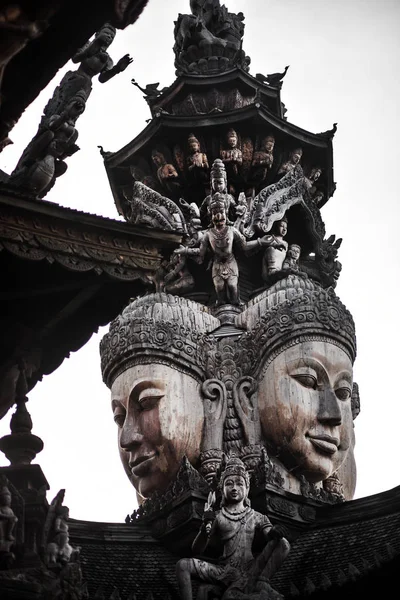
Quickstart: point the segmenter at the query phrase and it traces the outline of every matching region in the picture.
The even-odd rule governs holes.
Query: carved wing
[[[290,207],[302,201],[303,197],[308,188],[301,166],[297,165],[293,170],[288,173],[276,183],[272,184],[261,190],[254,200],[250,216],[249,225],[244,232],[247,238],[254,236],[255,230],[255,223],[257,220],[257,226],[263,233],[267,233],[271,230],[273,223],[282,218]]]
[[[173,201],[136,180],[131,192],[124,191],[124,195],[130,208],[130,214],[127,215],[127,220],[136,224],[142,223],[152,227],[169,230],[182,231],[186,231],[186,223],[182,211]]]

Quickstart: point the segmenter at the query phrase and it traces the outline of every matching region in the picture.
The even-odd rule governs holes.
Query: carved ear
[[[359,387],[357,383],[353,382],[352,392],[351,397],[351,408],[352,412],[353,420],[359,415],[361,409],[360,408],[360,402]]]
[[[246,445],[259,444],[261,436],[261,431],[258,406],[257,389],[257,381],[252,377],[248,376],[244,376],[235,383],[233,390],[233,400],[235,409],[242,425],[245,437]]]
[[[213,449],[222,449],[223,445],[223,428],[227,410],[227,392],[224,383],[216,379],[208,379],[202,384],[202,388],[204,412],[204,423],[202,451]]]

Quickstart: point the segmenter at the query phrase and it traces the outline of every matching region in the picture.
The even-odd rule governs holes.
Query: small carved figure
[[[200,151],[200,145],[199,141],[194,134],[190,134],[188,138],[188,146],[189,154],[187,158],[187,165],[189,171],[200,169],[204,169],[208,170],[209,168],[208,160],[206,154]]]
[[[278,271],[282,270],[288,247],[288,243],[283,239],[287,233],[287,222],[286,217],[280,220],[275,222],[272,230],[272,234],[264,236],[265,244],[267,247],[264,253],[262,265],[262,277],[264,281],[268,281],[268,276]]]
[[[257,184],[261,184],[266,178],[268,172],[272,167],[274,159],[273,153],[275,142],[275,138],[271,135],[269,135],[262,140],[260,149],[254,153],[251,168],[251,179]]]
[[[173,253],[169,262],[164,266],[165,270],[161,284],[156,291],[172,294],[181,295],[189,292],[194,288],[195,284],[194,278],[190,272],[187,265],[187,256],[179,254]]]
[[[236,215],[236,203],[232,195],[227,192],[227,175],[224,164],[221,159],[216,159],[213,163],[211,170],[211,194],[204,199],[200,207],[200,217],[202,222],[205,226],[210,223],[211,215],[210,207],[213,196],[213,194],[218,193],[219,194],[219,198],[224,200],[226,213],[232,222]]]
[[[153,150],[152,154],[152,158],[153,162],[157,169],[157,177],[162,186],[170,193],[175,196],[180,190],[179,176],[177,171],[173,164],[167,162],[163,154],[157,150]]]
[[[297,271],[299,270],[299,266],[298,262],[300,257],[301,249],[299,245],[295,244],[291,244],[288,248],[286,256],[281,269],[288,270]]]
[[[5,552],[9,552],[15,538],[13,534],[18,519],[15,515],[11,507],[12,497],[8,485],[3,481],[0,490],[0,551]]]
[[[287,161],[282,164],[278,171],[278,176],[284,175],[293,170],[300,162],[303,152],[302,148],[297,148],[292,150]]]
[[[217,297],[216,305],[222,305],[228,303],[236,305],[240,304],[238,289],[238,265],[233,251],[235,246],[239,246],[246,254],[258,250],[263,246],[269,245],[271,236],[267,236],[251,241],[246,241],[243,235],[234,227],[227,224],[226,206],[224,194],[215,193],[210,204],[212,227],[205,231],[198,248],[187,248],[183,246],[177,249],[174,253],[197,256],[200,263],[204,262],[207,251],[210,251],[213,257],[212,270],[212,277]]]
[[[86,98],[84,92],[78,92],[67,104],[62,112],[51,116],[46,126],[41,127],[24,152],[10,178],[10,182],[23,186],[39,195],[44,196],[54,183],[55,179],[66,172],[67,166],[64,160],[80,149],[76,144],[78,133],[75,126],[76,120],[84,111]]]
[[[112,60],[107,51],[114,39],[116,34],[116,30],[111,24],[107,23],[96,33],[94,40],[90,41],[77,52],[71,60],[75,63],[81,63],[75,73],[68,72],[64,78],[81,76],[86,81],[85,88],[88,87],[90,91],[92,86],[91,81],[97,74],[100,82],[103,83],[108,81],[117,74],[122,72],[132,63],[133,59],[127,54],[122,57],[115,65]]]
[[[322,190],[315,190],[315,192],[313,196],[312,197],[318,207],[322,202],[324,198],[324,194]]]
[[[68,507],[62,505],[65,490],[60,490],[50,505],[45,525],[44,536],[46,544],[46,561],[48,565],[54,565],[58,563],[65,564],[69,562],[75,550],[69,543],[68,525],[69,513]]]
[[[310,173],[306,177],[306,181],[308,188],[308,194],[312,197],[314,196],[317,190],[316,187],[316,183],[320,177],[322,173],[322,169],[318,166],[316,166],[311,169]]]
[[[273,526],[267,516],[253,510],[248,499],[249,487],[249,474],[240,458],[230,457],[227,462],[219,483],[222,493],[221,510],[214,511],[215,495],[210,495],[205,506],[202,526],[192,545],[193,553],[202,555],[211,539],[221,539],[224,546],[222,555],[216,564],[195,558],[183,558],[177,564],[177,579],[182,600],[193,600],[191,577],[193,577],[218,587],[223,599],[248,598],[247,593],[254,599],[267,597],[276,600],[283,597],[269,585],[269,580],[280,567],[290,550],[290,544],[278,527]],[[257,530],[261,533],[265,541],[265,547],[256,559],[252,552],[252,544]]]
[[[228,176],[235,178],[237,177],[239,170],[239,166],[242,165],[243,159],[242,151],[238,146],[238,136],[235,130],[231,128],[228,131],[226,137],[226,148],[222,149],[220,153],[220,157],[224,164],[227,171]]]

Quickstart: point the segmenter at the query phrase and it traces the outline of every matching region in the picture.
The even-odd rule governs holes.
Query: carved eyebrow
[[[158,390],[162,393],[165,393],[165,383],[161,380],[154,379],[152,380],[146,380],[140,381],[134,385],[130,393],[129,398],[130,400],[139,401],[140,396],[141,392],[145,391],[147,389],[151,389]]]
[[[343,380],[350,384],[351,387],[353,380],[351,373],[347,372],[349,371],[344,371],[340,373],[339,373],[337,377],[335,379],[335,384],[342,380]]]

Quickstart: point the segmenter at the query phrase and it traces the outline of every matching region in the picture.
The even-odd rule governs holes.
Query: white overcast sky
[[[314,133],[330,129],[335,121],[339,125],[334,141],[334,171],[338,189],[322,211],[328,235],[333,233],[344,239],[338,256],[344,266],[336,291],[355,318],[359,349],[353,376],[360,386],[361,412],[356,421],[357,499],[400,485],[397,461],[400,407],[397,377],[399,370],[396,348],[399,332],[398,311],[400,243],[398,233],[399,203],[398,185],[400,133],[400,80],[398,75],[400,54],[400,2],[391,0],[225,0],[229,11],[245,13],[244,49],[251,58],[250,74],[277,72],[290,65],[282,90],[288,121]],[[50,484],[49,501],[60,488],[66,488],[65,501],[73,518],[120,523],[136,506],[136,497],[120,465],[117,449],[117,430],[112,418],[109,392],[101,380],[98,345],[107,328],[103,328],[85,347],[73,355],[31,392],[28,407],[34,422],[33,432],[44,440],[45,448],[37,458]],[[173,29],[178,13],[189,13],[189,0],[151,0],[136,24],[119,33],[109,50],[114,62],[127,52],[135,59],[126,71],[104,85],[95,80],[93,92],[78,123],[80,151],[68,160],[69,168],[46,198],[63,206],[113,218],[118,218],[97,144],[115,152],[139,134],[150,114],[141,92],[129,82],[133,77],[142,85],[160,81],[160,87],[171,85],[175,78],[173,62]],[[0,168],[10,173],[37,128],[43,108],[66,70],[77,67],[69,63],[26,111],[10,135],[15,142],[0,154]],[[8,434],[11,411],[0,423],[0,435]],[[9,463],[1,454],[0,466]]]

